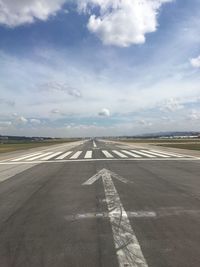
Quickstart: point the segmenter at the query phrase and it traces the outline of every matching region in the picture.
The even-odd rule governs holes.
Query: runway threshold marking
[[[84,158],[89,159],[93,158],[92,157],[92,151],[87,151],[84,157]]]
[[[67,151],[67,152],[63,154],[56,158],[56,160],[61,160],[70,155],[70,153],[71,155],[73,151]]]
[[[186,156],[189,157],[191,156],[188,155],[180,154],[168,152],[159,150],[160,151],[156,150],[151,150],[152,152],[161,153],[165,155],[167,155],[181,158]]]
[[[36,152],[38,153],[34,153],[23,156],[12,160],[11,161],[15,162],[26,159],[39,155],[43,154],[40,152]]]
[[[103,169],[82,184],[84,185],[91,185],[99,179],[102,178],[105,194],[108,210],[108,215],[111,225],[113,237],[116,253],[118,259],[119,267],[123,267],[127,266],[132,267],[148,267],[137,238],[132,228],[127,214],[122,204],[118,193],[113,182],[112,177],[124,183],[128,183],[128,180],[127,180],[112,172],[106,169]]]
[[[41,159],[43,161],[45,161],[53,158],[61,154],[62,153],[64,152],[56,152],[54,153],[49,155]]]
[[[113,158],[113,155],[111,154],[106,150],[102,150],[102,152],[106,158]]]
[[[121,158],[127,158],[127,156],[120,152],[116,150],[112,150],[112,152]]]
[[[125,150],[121,150],[122,152],[130,156],[137,158],[141,158],[142,157],[132,152]]]
[[[165,158],[170,158],[170,155],[168,155],[156,152],[149,151],[143,150],[139,150],[142,152],[146,153],[146,152],[151,155],[157,156]]]
[[[193,157],[188,158],[147,158],[128,158],[124,159],[120,158],[105,158],[93,159],[95,158],[89,159],[75,159],[69,158],[71,159],[53,160],[41,161],[40,159],[32,161],[21,161],[17,162],[9,161],[0,161],[0,165],[13,165],[28,164],[32,164],[51,163],[61,163],[77,162],[75,163],[83,162],[102,161],[118,161],[122,162],[125,161],[129,162],[140,161],[175,161],[184,162],[188,161],[188,162],[192,161],[196,162],[200,162],[200,158],[195,157]]]
[[[131,150],[131,151],[140,155],[145,156],[149,158],[156,158],[156,156],[148,154],[148,150],[147,152],[142,152],[138,150]]]
[[[46,152],[46,153],[38,155],[39,156],[35,156],[27,159],[27,161],[32,161],[40,159],[44,157],[53,153],[54,152]]]
[[[77,151],[74,155],[69,158],[71,159],[77,159],[82,153],[82,151]]]

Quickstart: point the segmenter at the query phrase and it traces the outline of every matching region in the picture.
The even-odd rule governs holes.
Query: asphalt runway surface
[[[200,267],[200,158],[186,154],[169,152],[163,148],[150,149],[100,140],[90,140],[66,145],[53,146],[45,149],[38,148],[34,150],[7,154],[0,161],[0,267],[117,267]]]

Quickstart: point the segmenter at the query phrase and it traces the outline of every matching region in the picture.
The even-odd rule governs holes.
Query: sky
[[[126,135],[134,135],[157,132],[174,131],[200,131],[200,0],[14,0],[0,0],[0,134],[13,135],[63,137]]]

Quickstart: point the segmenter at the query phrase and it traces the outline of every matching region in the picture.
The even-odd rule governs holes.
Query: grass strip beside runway
[[[169,147],[182,149],[195,150],[200,151],[200,143],[180,143],[182,144],[178,143],[176,144],[172,143],[174,144],[159,144],[159,146],[165,147]]]
[[[67,141],[44,141],[45,142],[35,142],[13,143],[6,143],[0,144],[0,153],[13,152],[11,151],[24,150],[34,148],[45,146],[55,145],[58,144],[67,143]],[[70,141],[68,141],[68,142],[72,142]]]

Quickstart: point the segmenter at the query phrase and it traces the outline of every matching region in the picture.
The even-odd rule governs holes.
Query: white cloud
[[[31,120],[30,118],[30,123],[37,125],[35,124],[40,124],[41,122],[41,120],[33,118]]]
[[[174,112],[183,108],[184,106],[180,103],[178,99],[172,98],[171,98],[167,100],[163,103],[162,104],[160,108],[161,111]]]
[[[59,11],[66,0],[11,0],[0,0],[0,23],[12,27],[18,26],[27,23],[31,23],[35,21],[36,19],[43,20],[47,20],[50,15],[55,15],[57,11]]]
[[[64,92],[62,93],[67,93],[67,94],[76,98],[78,98],[82,97],[82,95],[79,89],[72,87],[66,83],[59,82],[55,81],[51,81],[40,85],[39,88],[41,90],[45,92],[59,93]]]
[[[53,114],[60,114],[61,113],[59,109],[52,109],[51,112]]]
[[[21,125],[26,124],[28,121],[25,117],[21,116],[17,117],[16,116],[15,122],[18,126],[18,124]]]
[[[103,108],[98,114],[99,116],[108,117],[110,116],[110,110],[106,108]]]
[[[153,125],[152,122],[142,119],[138,121],[139,124],[144,126],[145,127],[151,127]]]
[[[68,94],[70,95],[78,98],[82,96],[80,91],[78,89],[74,88],[68,88]]]
[[[170,2],[173,0],[105,0],[79,0],[79,9],[88,13],[91,14],[89,20],[88,25],[88,29],[95,34],[101,39],[104,44],[109,45],[114,45],[124,47],[130,46],[132,44],[140,44],[145,42],[145,35],[156,31],[158,25],[157,18],[158,12],[163,3]],[[93,11],[95,7],[98,7],[100,11],[99,15],[94,14]]]
[[[195,68],[200,68],[200,56],[198,56],[198,57],[190,59],[190,61],[191,65]]]
[[[190,115],[189,113],[188,119],[191,120],[200,120],[200,112],[199,112],[195,110],[194,109],[191,113]]]
[[[77,5],[80,12],[86,12],[90,14],[90,17],[88,23],[88,28],[91,32],[96,34],[102,41],[105,45],[114,45],[124,47],[130,46],[132,44],[140,44],[145,42],[145,34],[155,32],[158,26],[157,18],[160,8],[164,3],[174,1],[172,0],[76,0]],[[23,24],[32,23],[37,19],[45,21],[52,15],[56,15],[57,12],[62,9],[64,4],[70,0],[0,0],[0,23],[11,27],[15,27]],[[98,16],[95,12],[97,6],[101,12]],[[66,9],[63,9],[63,13],[67,13]]]

